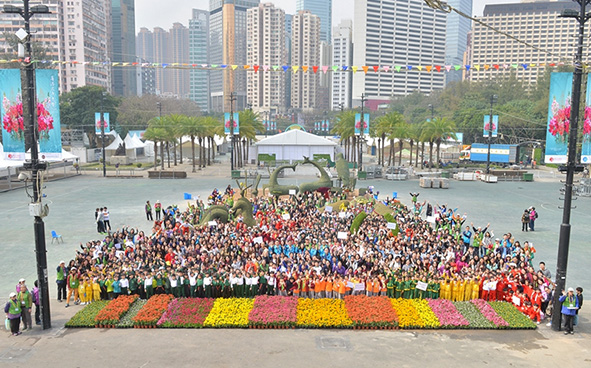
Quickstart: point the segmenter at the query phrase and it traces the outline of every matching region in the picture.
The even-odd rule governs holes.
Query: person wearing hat
[[[23,326],[23,331],[28,329],[32,329],[31,309],[33,304],[33,300],[32,295],[29,291],[27,287],[23,282],[20,287],[20,291],[17,295],[17,298],[20,304],[21,308],[21,316],[24,327]]]
[[[162,206],[159,200],[158,199],[154,205],[154,208],[156,216],[156,221],[159,221],[161,218],[161,214]]]
[[[14,291],[18,294],[21,290],[21,286],[25,285],[25,279],[23,278],[21,278],[17,284],[16,287],[16,291]]]
[[[72,267],[68,276],[67,277],[68,294],[67,295],[65,308],[69,307],[69,302],[73,293],[74,297],[74,304],[79,305],[79,288],[80,284],[78,271],[77,271],[76,267]]]
[[[10,321],[10,328],[13,336],[17,336],[21,334],[19,330],[20,327],[21,309],[20,305],[17,299],[17,293],[13,292],[9,294],[9,300],[6,305],[4,309],[6,314],[6,318]]]
[[[66,280],[68,273],[64,261],[60,261],[60,263],[57,268],[57,278],[56,276],[57,290],[58,295],[57,297],[59,303],[63,300],[61,299],[66,300]]]
[[[574,294],[574,289],[572,288],[568,288],[568,292],[562,291],[562,295],[559,299],[559,302],[562,303],[561,312],[564,318],[565,324],[565,335],[570,334],[574,334],[573,328],[574,316],[576,315],[576,311],[579,307],[579,302],[577,298]]]

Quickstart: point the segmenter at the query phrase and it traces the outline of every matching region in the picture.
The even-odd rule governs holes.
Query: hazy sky
[[[205,10],[209,10],[209,0],[136,0],[136,28],[145,27],[149,29],[159,26],[165,29],[170,29],[173,22],[179,22],[187,26],[188,20],[191,16],[191,9],[195,8]],[[353,19],[353,5],[355,0],[333,0],[333,26],[337,25],[341,19]],[[473,11],[473,15],[481,16],[485,4],[504,3],[512,3],[519,2],[519,0],[474,0]],[[296,0],[271,0],[276,6],[284,9],[287,13],[291,14],[295,13]]]

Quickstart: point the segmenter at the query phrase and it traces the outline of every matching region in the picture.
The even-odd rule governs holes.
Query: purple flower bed
[[[433,312],[437,317],[440,321],[441,327],[446,328],[456,328],[469,327],[470,323],[457,309],[453,303],[449,300],[445,299],[427,299],[429,305]]]
[[[298,297],[270,296],[264,295],[255,297],[254,306],[249,315],[249,322],[251,325],[266,326],[295,326],[297,319],[297,313]]]
[[[500,316],[498,314],[485,300],[481,299],[475,299],[471,301],[479,310],[484,316],[486,318],[496,326],[499,327],[509,327],[509,324]]]

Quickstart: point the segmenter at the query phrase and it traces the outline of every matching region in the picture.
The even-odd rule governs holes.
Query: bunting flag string
[[[439,72],[447,72],[465,70],[486,71],[490,72],[508,70],[530,70],[536,68],[555,67],[575,64],[562,62],[550,63],[528,63],[524,62],[508,64],[493,63],[487,64],[443,65],[393,65],[373,66],[365,65],[361,66],[349,65],[317,66],[301,65],[271,65],[201,64],[179,63],[149,63],[127,62],[112,62],[108,61],[96,62],[82,62],[74,60],[68,61],[19,59],[0,59],[0,65],[10,63],[19,63],[48,64],[53,66],[62,65],[78,65],[102,67],[119,67],[124,68],[129,67],[200,70],[239,70],[250,71],[255,73],[270,72],[312,73],[316,74],[320,71],[325,74],[329,72],[349,72],[354,73],[361,72],[365,74],[372,73],[381,73],[413,71],[430,73]],[[584,64],[584,69],[591,72],[591,65]]]

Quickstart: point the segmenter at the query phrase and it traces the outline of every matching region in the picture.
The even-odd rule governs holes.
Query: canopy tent
[[[146,144],[137,138],[134,138],[128,133],[123,142],[124,142],[127,157],[134,160],[138,158],[138,156],[145,156],[145,150]]]
[[[312,158],[317,154],[330,155],[331,160],[335,161],[335,150],[338,144],[325,138],[300,130],[291,130],[263,139],[255,143],[250,151],[250,160],[257,160],[259,154],[266,154],[275,155],[276,160],[293,162],[302,160],[304,156]]]

